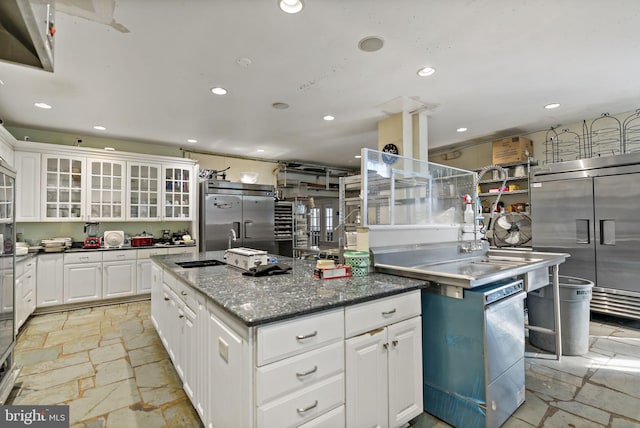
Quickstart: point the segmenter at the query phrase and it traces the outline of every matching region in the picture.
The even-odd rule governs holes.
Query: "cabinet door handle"
[[[179,320],[180,319],[184,318],[184,315],[180,314],[179,316]]]
[[[317,331],[313,331],[315,332],[304,335],[297,335],[296,338],[298,340],[304,340],[313,337],[317,336]]]
[[[181,295],[186,296],[187,294],[187,292],[183,291],[181,291]]]
[[[318,403],[318,402],[316,399],[315,402],[309,406],[308,406],[304,408],[297,408],[297,412],[300,414],[306,413],[316,407],[317,407]]]
[[[398,340],[393,340],[392,343],[394,347],[397,347],[398,343],[399,343]]]
[[[298,378],[302,378],[317,372],[318,368],[317,365],[311,369],[305,372],[299,373],[301,372],[296,373],[296,375]]]
[[[394,314],[396,311],[395,307],[394,309],[393,309],[389,311],[384,311],[382,312],[382,316],[386,316],[384,317]]]
[[[164,299],[164,301],[169,301],[170,299],[169,298],[165,296]]]
[[[385,350],[388,349],[389,345],[388,343],[385,343],[382,345]]]

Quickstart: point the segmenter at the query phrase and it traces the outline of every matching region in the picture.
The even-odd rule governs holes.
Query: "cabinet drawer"
[[[183,247],[177,246],[179,247],[175,247],[167,248],[167,254],[176,255],[187,254],[194,255],[198,253],[197,248],[194,246],[187,246]]]
[[[300,426],[299,428],[345,428],[346,424],[345,419],[345,406],[343,405],[312,420]]]
[[[257,418],[259,428],[285,428],[298,426],[319,416],[328,411],[338,407],[344,403],[344,374],[340,374],[321,381],[293,394],[288,395],[263,406],[258,407]]]
[[[76,253],[64,253],[64,264],[90,263],[98,262],[102,262],[102,252],[80,252]]]
[[[378,328],[383,327],[414,316],[421,314],[421,307],[420,290],[415,290],[410,292],[352,306],[345,308],[345,337],[351,337]]]
[[[259,366],[307,351],[344,338],[344,309],[330,311],[298,318],[293,320],[280,322],[258,328],[257,333],[257,365]]]
[[[183,301],[192,311],[196,312],[198,308],[197,298],[198,292],[191,287],[177,280],[171,285],[171,287],[182,302]]]
[[[261,405],[270,400],[303,388],[318,381],[340,373],[344,371],[344,341],[336,343],[267,365],[258,368],[256,376],[256,390],[257,404]]]
[[[167,248],[154,248],[150,249],[138,249],[137,252],[137,259],[148,259],[152,256],[159,255],[166,255],[168,250]]]
[[[132,260],[136,260],[136,251],[130,250],[112,250],[103,252],[103,261],[106,262],[111,261]]]
[[[36,264],[36,259],[33,257],[29,257],[21,260],[16,260],[15,269],[15,276],[16,278],[28,271],[34,269]]]

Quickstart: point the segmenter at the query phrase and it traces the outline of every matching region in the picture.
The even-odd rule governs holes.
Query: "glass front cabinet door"
[[[44,154],[42,163],[45,198],[45,202],[42,207],[41,218],[45,220],[83,220],[85,215],[83,183],[86,162],[84,158],[50,155]]]
[[[127,216],[127,220],[159,220],[161,215],[160,210],[160,174],[161,168],[159,164],[148,164],[128,162],[129,180],[129,194]]]
[[[164,218],[178,220],[191,220],[193,215],[192,210],[191,192],[193,184],[192,182],[193,178],[193,169],[185,166],[163,165],[164,175]]]
[[[88,218],[93,221],[119,221],[124,220],[124,202],[125,188],[124,186],[125,162],[121,161],[90,159],[88,160],[90,173],[88,187],[88,205],[89,209]]]

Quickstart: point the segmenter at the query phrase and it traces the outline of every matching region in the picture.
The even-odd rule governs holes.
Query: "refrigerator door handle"
[[[590,219],[576,219],[576,244],[590,244]]]
[[[615,234],[615,219],[600,219],[600,244],[603,245],[612,245],[612,246],[616,245]]]
[[[248,220],[244,221],[244,237],[245,239],[249,239],[249,237],[247,233],[247,225],[249,224],[253,224],[253,221],[251,220]]]
[[[240,222],[233,222],[233,229],[235,230],[236,234],[236,239],[241,239],[244,237],[239,233],[241,232],[240,227]]]

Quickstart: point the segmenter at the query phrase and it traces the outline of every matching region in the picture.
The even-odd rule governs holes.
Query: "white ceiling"
[[[342,166],[358,166],[354,157],[361,147],[377,148],[377,121],[387,116],[379,106],[399,97],[410,97],[430,106],[428,136],[431,149],[502,133],[527,132],[597,117],[603,112],[618,113],[640,108],[640,7],[637,0],[509,0],[303,0],[306,8],[297,16],[280,12],[276,0],[57,0],[55,73],[0,62],[0,115],[6,125],[179,146],[200,151]],[[385,39],[384,49],[371,54],[357,49],[360,39],[374,35]],[[426,64],[438,70],[432,77],[419,78],[415,71]],[[209,89],[223,85],[230,93],[215,97]],[[35,109],[34,102],[45,102],[53,106],[52,110]],[[271,105],[276,101],[290,104],[287,110],[275,110]],[[543,105],[553,102],[562,103],[559,109],[545,110]],[[250,58],[251,66],[238,65],[238,58]],[[337,117],[331,123],[322,119],[327,113]],[[107,131],[93,131],[92,125],[104,125]],[[465,134],[455,132],[460,126],[469,128]],[[199,140],[196,144],[185,142],[189,137]]]

